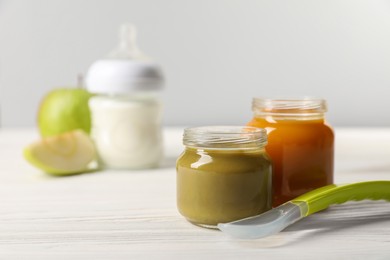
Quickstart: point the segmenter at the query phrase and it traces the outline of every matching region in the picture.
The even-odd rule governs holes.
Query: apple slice
[[[90,171],[88,167],[89,164],[96,159],[96,150],[93,142],[89,136],[83,130],[76,130],[62,134],[56,136],[46,137],[27,146],[24,151],[24,158],[34,166],[50,174],[57,175],[70,175]]]

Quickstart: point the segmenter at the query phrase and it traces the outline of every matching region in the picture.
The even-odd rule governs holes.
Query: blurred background
[[[141,49],[163,66],[167,85],[161,94],[165,105],[164,124],[186,126],[217,124],[244,124],[252,118],[251,97],[290,97],[313,96],[327,99],[329,107],[327,118],[335,126],[390,126],[390,0],[326,0],[321,1],[305,0],[294,1],[228,0],[163,0],[86,0],[80,1],[38,0],[32,1],[12,0],[0,0],[0,89],[1,125],[5,127],[34,126],[39,102],[46,93],[55,87],[76,85],[77,74],[86,72],[91,63],[104,56],[117,45],[119,24],[133,22],[138,27],[138,42]]]

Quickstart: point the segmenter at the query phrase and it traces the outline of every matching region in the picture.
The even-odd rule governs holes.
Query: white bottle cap
[[[109,53],[107,58],[98,60],[92,64],[88,71],[86,78],[86,86],[89,91],[95,93],[120,94],[131,93],[137,91],[148,91],[161,89],[163,84],[163,78],[161,68],[142,53],[138,48],[136,44],[136,31],[134,26],[130,24],[125,24],[121,26],[120,33],[120,41],[119,45],[116,49]]]

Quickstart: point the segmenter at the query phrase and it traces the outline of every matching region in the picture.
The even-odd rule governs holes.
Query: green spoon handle
[[[292,200],[293,203],[297,204],[305,202],[307,207],[307,211],[305,210],[304,216],[307,216],[327,208],[328,207],[333,204],[340,204],[344,203],[348,201],[358,201],[367,199],[370,200],[385,200],[390,201],[390,181],[372,181],[368,182],[363,182],[351,184],[339,185],[331,185],[325,186],[307,193]]]

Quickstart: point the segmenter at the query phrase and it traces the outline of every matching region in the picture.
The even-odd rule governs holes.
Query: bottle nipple
[[[136,27],[132,24],[122,24],[119,31],[119,44],[117,48],[112,51],[108,54],[108,58],[113,59],[122,59],[143,60],[147,60],[147,58],[139,49],[136,42]]]

